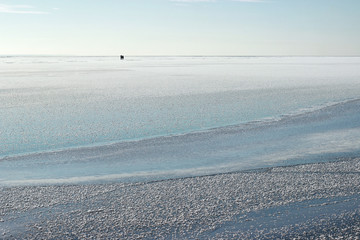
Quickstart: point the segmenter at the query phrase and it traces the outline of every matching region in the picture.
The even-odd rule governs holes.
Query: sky
[[[98,56],[113,55],[230,55],[304,55],[337,56],[360,55],[360,0],[0,0],[0,55],[94,55]]]

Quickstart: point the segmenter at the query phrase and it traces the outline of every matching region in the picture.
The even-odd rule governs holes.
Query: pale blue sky
[[[119,54],[132,55],[360,55],[360,0],[0,0],[0,55],[15,54],[88,55],[115,55]]]

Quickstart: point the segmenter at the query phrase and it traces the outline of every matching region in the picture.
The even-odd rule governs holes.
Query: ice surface
[[[130,141],[100,146],[74,148],[57,151],[28,154],[3,158],[0,162],[0,184],[7,185],[67,183],[103,181],[145,181],[179,177],[193,176],[273,166],[335,160],[341,157],[355,157],[360,151],[360,147],[358,143],[360,138],[360,100],[352,100],[322,108],[308,113],[286,116],[279,120],[256,122],[211,129],[204,131],[178,135],[158,137],[136,141]]]
[[[317,239],[358,239],[360,235],[360,162],[359,158],[360,148],[360,58],[269,57],[129,57],[120,62],[117,57],[0,57],[0,239],[107,239]]]
[[[318,161],[356,154],[359,150],[359,103],[351,99],[359,99],[360,85],[360,58],[288,57],[129,57],[123,62],[114,57],[4,57],[0,59],[0,184],[32,184],[119,180],[134,181],[203,174],[286,164]]]
[[[360,159],[347,159],[343,161],[321,164],[314,164],[264,169],[260,171],[252,171],[154,182],[130,184],[109,184],[50,186],[0,187],[0,238],[11,239],[90,239],[94,238],[105,239],[357,239],[360,235]]]

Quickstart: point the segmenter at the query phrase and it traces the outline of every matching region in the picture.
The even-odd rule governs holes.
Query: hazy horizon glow
[[[132,55],[290,55],[349,56],[360,55],[360,32],[357,27],[360,22],[360,1],[356,0],[300,0],[178,0],[79,0],[75,1],[67,0],[0,0],[0,55],[115,55],[119,54]]]

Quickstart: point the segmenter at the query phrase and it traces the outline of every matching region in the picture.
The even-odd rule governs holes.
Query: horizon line
[[[75,55],[69,54],[0,54],[0,58],[13,57],[118,57],[122,55],[126,57],[360,57],[360,54],[348,55],[349,54],[343,55],[319,55],[315,54],[303,55],[298,55],[294,54],[294,55],[289,54],[289,55],[282,54],[276,55],[277,54],[271,55],[217,55],[197,55],[181,54],[167,55],[169,54],[163,55],[126,55],[122,54],[114,55],[79,55],[73,54]]]

